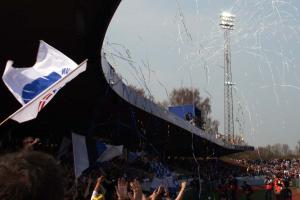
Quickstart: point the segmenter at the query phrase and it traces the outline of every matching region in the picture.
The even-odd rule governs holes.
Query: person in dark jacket
[[[245,193],[246,199],[246,200],[250,200],[250,196],[252,195],[253,191],[250,185],[245,181],[244,181],[242,186],[241,187],[244,193]]]
[[[287,187],[289,187],[289,183],[288,181],[284,181],[283,187],[280,193],[280,199],[283,200],[292,200],[292,191]]]

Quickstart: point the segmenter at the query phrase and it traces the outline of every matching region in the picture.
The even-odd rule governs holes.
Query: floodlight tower
[[[231,59],[230,38],[230,31],[234,30],[235,15],[231,15],[233,14],[227,12],[223,12],[220,16],[220,25],[223,30],[224,30],[224,132],[228,137],[229,141],[231,137],[234,144],[234,133],[233,100],[233,96],[232,92],[233,88],[232,76],[231,67]]]

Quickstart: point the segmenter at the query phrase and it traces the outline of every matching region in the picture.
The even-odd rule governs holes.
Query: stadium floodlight
[[[220,16],[220,26],[224,29],[233,30],[235,19],[235,15],[230,14],[232,13],[226,12],[222,12]]]
[[[228,136],[228,140],[234,143],[235,138],[234,135],[234,129],[233,98],[232,89],[235,84],[232,82],[231,61],[231,53],[230,36],[230,32],[234,29],[235,15],[232,14],[228,12],[222,12],[220,16],[220,26],[224,31],[224,42],[225,40],[224,47],[224,133]]]

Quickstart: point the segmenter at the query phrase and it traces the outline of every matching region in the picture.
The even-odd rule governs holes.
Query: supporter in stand
[[[264,181],[265,187],[265,200],[272,200],[273,183],[273,180],[268,176],[267,175]]]
[[[284,185],[280,193],[280,199],[283,200],[292,200],[292,191],[287,187],[289,187],[289,183],[288,181],[284,181]]]
[[[149,199],[152,200],[161,200],[163,196],[165,191],[163,186],[162,185],[160,186],[154,190],[152,194],[150,195]]]
[[[146,199],[145,195],[143,194],[142,189],[140,182],[136,179],[131,182],[130,183],[130,188],[132,191],[132,193],[129,193],[129,196],[130,200],[139,200]]]
[[[22,151],[15,153],[11,153],[0,157],[0,199],[3,200],[42,200],[62,200],[64,196],[63,179],[61,170],[57,163],[52,156],[48,155],[44,153],[32,151]]]
[[[152,200],[161,200],[164,196],[165,198],[165,199],[169,200],[171,199],[168,193],[167,187],[166,189],[165,187],[161,185],[157,188],[156,188],[150,196],[149,199]],[[184,196],[184,193],[186,189],[187,183],[188,182],[185,181],[181,182],[181,187],[175,200],[182,200]]]
[[[227,192],[228,192],[227,190],[227,186],[225,182],[225,179],[221,179],[220,184],[218,186],[218,191],[220,199],[221,200],[226,200],[228,199]]]
[[[60,164],[64,171],[64,182],[65,200],[78,199],[102,199],[113,200],[122,197],[119,186],[123,183],[127,184],[127,194],[126,198],[135,199],[141,199],[140,193],[143,199],[147,198],[142,194],[141,184],[147,197],[152,192],[150,188],[151,183],[155,175],[163,180],[165,178],[164,174],[171,176],[176,180],[189,179],[189,192],[184,196],[191,200],[197,199],[199,190],[199,183],[192,185],[195,180],[195,176],[199,176],[194,159],[173,157],[163,160],[159,157],[151,156],[146,152],[142,152],[129,162],[126,157],[122,157],[102,163],[95,164],[80,176],[75,184],[72,144],[60,156]],[[284,178],[283,182],[297,176],[300,168],[300,164],[299,160],[293,159],[294,160],[275,159],[261,162],[260,160],[236,160],[236,164],[232,162],[225,162],[214,158],[205,160],[199,159],[197,162],[201,168],[200,175],[202,181],[201,192],[206,194],[218,191],[220,195],[221,199],[237,199],[237,186],[235,177],[264,175],[267,174],[275,174],[279,173],[284,174]],[[31,152],[32,150],[41,149],[55,156],[58,149],[59,144],[54,144],[55,140],[41,138],[44,144],[40,146],[40,139],[31,137],[27,137],[22,142],[23,152]],[[170,197],[176,197],[176,190],[169,188],[170,194],[165,186],[161,192],[158,188],[151,197],[154,199],[165,199],[170,200]],[[106,177],[105,182],[101,182],[101,194],[91,197],[93,190],[92,185],[99,183],[94,179],[100,174]],[[265,199],[268,200],[272,198],[272,183],[269,187],[265,182],[266,190],[266,195]],[[186,185],[181,189],[176,199],[181,199],[184,193]],[[289,189],[284,187],[280,193],[280,198],[284,195],[288,194]],[[125,173],[128,181],[118,183],[117,177],[124,177]],[[219,184],[221,180],[224,180],[231,175],[227,182]],[[131,178],[138,177],[141,183]],[[21,144],[19,139],[15,144]],[[55,139],[58,143],[61,140]],[[178,187],[178,183],[175,183],[176,187]],[[134,180],[129,183],[128,180]],[[115,188],[116,184],[118,189]]]
[[[250,185],[245,181],[244,181],[242,186],[241,187],[244,193],[245,193],[246,199],[246,200],[250,200],[251,194],[252,196],[253,191]]]
[[[34,150],[36,144],[37,145],[40,141],[40,139],[38,138],[34,138],[30,136],[25,138],[24,138],[22,142],[22,149],[25,151],[29,151]]]
[[[180,190],[175,200],[182,200],[184,195],[185,190],[187,185],[187,183],[188,182],[184,181],[180,183],[182,184],[181,185]]]
[[[115,187],[118,200],[129,200],[127,199],[134,200],[145,200],[147,199],[144,194],[143,195],[142,188],[140,182],[136,179],[132,181],[129,183],[123,178],[119,178],[118,181],[117,186]],[[130,190],[127,189],[131,188],[130,189]],[[129,186],[131,187],[128,187]]]
[[[271,160],[258,161],[254,160],[236,160],[235,162],[240,165],[246,167],[248,167],[249,175],[260,175],[277,174],[279,173],[284,174],[284,179],[288,179],[295,178],[298,176],[298,172],[300,171],[300,161],[295,159],[290,160],[280,159],[273,159]]]
[[[276,175],[275,179],[274,180],[274,190],[275,200],[280,200],[280,194],[283,187],[283,183],[279,175]]]
[[[96,184],[93,191],[91,198],[91,200],[104,200],[104,195],[100,193],[100,191],[101,185],[104,180],[104,176],[100,176],[97,180]],[[90,180],[89,183],[91,183]]]
[[[237,192],[238,187],[237,180],[234,176],[230,175],[229,177],[228,184],[228,196],[229,200],[236,200],[237,198],[236,194]]]

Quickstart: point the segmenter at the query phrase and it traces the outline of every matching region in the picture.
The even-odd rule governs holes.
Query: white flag
[[[97,152],[99,156],[97,159],[98,162],[102,162],[109,161],[116,157],[121,156],[123,153],[123,145],[117,146],[106,144],[99,141],[96,144]]]
[[[12,66],[13,62],[12,61],[8,61],[2,78],[5,84],[19,102],[23,105],[27,103],[44,90],[57,81],[65,76],[71,71],[75,69],[78,65],[73,61],[69,58],[60,52],[43,41],[40,41],[40,44],[36,61],[35,65],[31,67],[27,68],[15,68]]]
[[[60,79],[45,90],[41,92],[41,93],[10,116],[2,122],[1,121],[0,125],[2,124],[9,119],[12,119],[20,123],[33,119],[37,117],[38,113],[53,97],[57,91],[74,78],[79,74],[86,70],[86,67],[87,61],[85,61],[72,71],[66,76]]]
[[[10,118],[19,122],[20,123],[36,118],[39,112],[54,96],[58,90],[82,72],[86,70],[87,61],[85,61],[77,67],[77,64],[57,50],[42,41],[41,40],[36,64],[30,68],[12,68],[12,61],[8,61],[3,76],[3,80],[9,89],[17,99],[23,106],[18,110],[2,122],[0,124],[1,125]]]
[[[82,173],[85,170],[89,167],[89,161],[87,149],[86,145],[86,141],[85,136],[80,135],[73,133],[72,134],[73,152],[74,163],[75,173],[75,177],[78,178]]]

